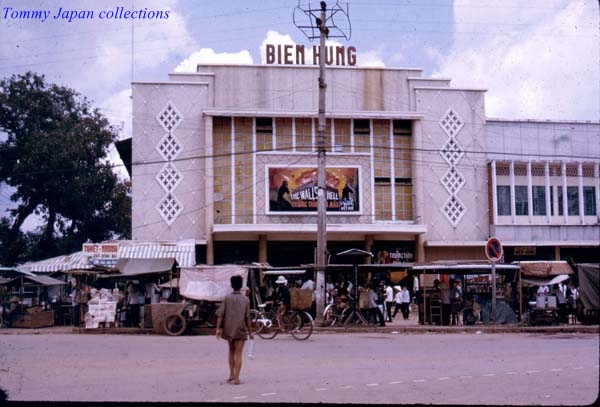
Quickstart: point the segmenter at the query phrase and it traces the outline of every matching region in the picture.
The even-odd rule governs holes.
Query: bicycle
[[[282,315],[282,321],[283,327],[280,326],[277,314],[277,310],[267,303],[258,305],[263,311],[251,310],[251,315],[253,327],[257,335],[263,339],[274,339],[280,331],[288,332],[297,340],[306,340],[311,336],[313,329],[313,319],[308,312],[300,310],[292,310],[288,311]]]
[[[326,326],[344,325],[345,320],[349,314],[350,308],[347,302],[342,300],[340,297],[336,297],[335,300],[326,306],[323,313],[323,325]]]

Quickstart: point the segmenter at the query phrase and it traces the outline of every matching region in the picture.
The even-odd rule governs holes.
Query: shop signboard
[[[119,247],[118,243],[84,243],[82,249],[84,254],[88,255],[93,265],[104,266],[115,266],[117,262],[118,258],[118,251]]]
[[[269,166],[267,168],[268,198],[269,202],[268,213],[296,213],[317,212],[318,200],[317,167],[293,166]],[[326,203],[327,212],[335,213],[360,214],[359,182],[360,176],[359,167],[341,167],[327,167],[326,172]]]

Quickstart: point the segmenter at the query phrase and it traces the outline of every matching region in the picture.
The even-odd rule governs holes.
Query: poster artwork
[[[318,204],[317,169],[313,167],[268,167],[269,196],[269,212],[316,212]],[[329,167],[326,171],[326,207],[328,212],[346,212],[355,213],[359,212],[358,180],[359,176],[357,167]]]

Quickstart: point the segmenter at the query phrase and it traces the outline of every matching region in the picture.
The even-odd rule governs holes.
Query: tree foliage
[[[12,264],[25,260],[43,258],[78,250],[86,240],[99,241],[114,238],[128,238],[130,234],[130,187],[117,179],[107,156],[108,149],[117,139],[118,131],[87,99],[71,89],[53,84],[47,84],[43,75],[29,72],[23,75],[15,75],[0,81],[0,132],[5,133],[0,139],[0,181],[15,189],[10,199],[16,205],[0,223],[0,242],[3,248],[0,252],[0,263]],[[43,219],[43,224],[36,231],[25,233],[21,229],[26,219],[34,213]]]

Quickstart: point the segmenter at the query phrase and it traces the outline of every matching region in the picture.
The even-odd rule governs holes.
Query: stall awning
[[[565,261],[533,261],[529,262],[520,262],[514,263],[519,265],[522,275],[525,276],[542,278],[560,275],[570,274],[574,274],[573,268]]]
[[[545,286],[543,285],[551,286],[567,280],[569,279],[569,276],[566,274],[556,276],[552,277],[540,278],[528,278],[526,277],[522,278],[523,283],[527,285],[536,286]]]
[[[418,272],[430,272],[444,274],[486,274],[491,273],[492,264],[488,262],[477,263],[475,262],[471,263],[467,262],[446,262],[442,263],[427,263],[415,264],[411,269]],[[520,267],[512,264],[495,264],[496,271],[517,271]]]
[[[122,258],[117,261],[117,265],[116,267],[119,272],[118,275],[127,276],[136,276],[140,275],[162,273],[170,271],[177,263],[175,258],[141,259]]]
[[[21,284],[21,279],[23,279],[23,282],[29,285],[51,286],[58,285],[64,285],[68,283],[48,276],[41,275],[43,276],[37,276],[23,275],[25,276],[15,278],[0,284],[10,286],[17,286]]]

